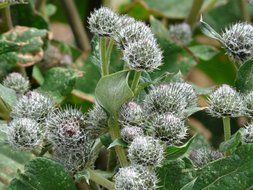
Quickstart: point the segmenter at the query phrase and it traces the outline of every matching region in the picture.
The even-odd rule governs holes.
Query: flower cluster
[[[245,127],[242,134],[242,139],[244,143],[253,143],[253,124],[250,124],[246,126]]]
[[[150,28],[142,22],[134,20],[134,19],[124,15],[123,16],[119,15],[108,8],[102,7],[91,14],[88,21],[91,32],[95,33],[101,37],[109,37],[115,40],[118,46],[122,49],[123,55],[123,59],[126,63],[130,69],[141,71],[152,71],[159,67],[162,63],[162,53]]]
[[[186,23],[181,23],[183,24],[178,24],[170,25],[169,29],[169,33],[171,37],[171,38],[175,38],[175,39],[180,41],[184,43],[185,44],[187,44],[191,42],[192,38],[192,32],[190,26]]]

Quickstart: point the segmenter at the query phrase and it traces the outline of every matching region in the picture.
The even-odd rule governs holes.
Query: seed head
[[[141,106],[134,102],[130,102],[126,103],[121,107],[119,115],[120,115],[120,119],[119,119],[122,126],[141,126],[141,125],[143,121],[143,112]]]
[[[253,143],[253,124],[250,124],[246,126],[245,127],[242,134],[242,139],[244,143]]]
[[[148,39],[155,42],[155,39],[153,34],[151,30],[145,23],[137,21],[136,21],[127,25],[123,25],[125,26],[120,30],[116,36],[116,39],[115,39],[123,48],[129,44],[132,43],[145,40],[146,39]]]
[[[199,148],[201,149],[193,150],[191,151],[189,156],[193,163],[196,167],[202,167],[211,162],[223,157],[223,154],[221,152],[206,148]]]
[[[14,118],[9,124],[6,129],[7,139],[10,145],[14,148],[18,150],[31,150],[35,148],[40,145],[43,136],[43,132],[41,130],[39,125],[35,120],[28,118]]]
[[[103,133],[108,130],[108,126],[107,121],[108,121],[108,117],[106,113],[100,105],[96,103],[92,109],[88,112],[88,121],[87,121],[89,125],[88,128],[93,132],[91,133],[95,135],[95,138],[99,136]]]
[[[138,166],[134,165],[136,166],[129,166],[125,168],[120,168],[118,172],[115,176],[115,189],[118,190],[154,190],[158,188],[156,184],[158,183],[158,180],[156,175],[155,172],[149,171],[148,168],[142,166]]]
[[[253,52],[253,28],[251,24],[245,23],[237,23],[233,25],[225,29],[225,30],[222,35],[223,43],[231,60],[237,63],[242,63],[252,58]]]
[[[86,129],[87,124],[84,115],[79,110],[72,108],[69,108],[65,109],[58,109],[54,111],[49,114],[46,120],[46,136],[49,141],[56,147],[63,147],[66,149],[74,151],[75,150],[79,150],[79,147],[90,140],[91,135],[90,134]]]
[[[162,162],[164,158],[164,149],[160,142],[152,137],[146,136],[147,137],[141,136],[137,137],[132,141],[132,142],[129,147],[128,154],[129,159],[133,165],[134,164],[146,166],[155,166],[155,167],[159,166]]]
[[[184,43],[185,44],[187,44],[191,42],[192,38],[192,32],[190,26],[186,23],[180,23],[182,24],[177,24],[171,25],[169,29],[169,33],[172,38],[175,38],[180,41]]]
[[[94,11],[90,16],[88,19],[89,27],[91,31],[92,32],[101,36],[111,36],[115,35],[117,26],[120,18],[119,15],[114,12],[110,9],[106,7],[103,7],[99,9]]]
[[[165,114],[159,115],[158,114],[156,118],[155,116],[151,122],[151,131],[155,136],[156,137],[165,142],[168,144],[175,144],[179,143],[186,137],[187,133],[187,129],[185,126],[183,121],[175,116],[169,113],[167,113]]]
[[[4,86],[12,89],[15,90],[18,95],[22,95],[23,94],[29,90],[30,86],[29,80],[25,77],[24,78],[21,74],[13,72],[14,73],[11,73],[4,79],[3,84]]]
[[[218,118],[226,116],[235,117],[237,117],[243,115],[244,110],[245,110],[243,101],[238,92],[237,92],[229,86],[227,85],[222,85],[222,86],[212,93],[208,99],[209,109],[208,107],[208,112],[214,117],[218,117]]]
[[[244,98],[245,110],[246,115],[251,118],[253,117],[253,91],[251,91],[251,92],[247,94]]]
[[[11,114],[11,117],[14,118],[21,118],[25,117],[33,119],[39,122],[43,122],[50,111],[54,109],[54,104],[52,100],[47,96],[41,93],[34,91],[30,91],[24,95],[20,98],[19,98],[17,102],[13,107]]]
[[[158,86],[151,90],[149,94],[146,97],[144,101],[144,110],[148,113],[146,114],[155,113],[166,113],[168,112],[180,117],[182,117],[184,111],[187,107],[192,106],[197,103],[196,102],[196,95],[193,90],[192,92],[189,86],[184,83],[170,83],[172,84]]]
[[[122,139],[128,143],[131,143],[135,138],[140,136],[144,136],[144,132],[143,132],[142,128],[133,126],[128,126],[124,127],[121,131],[121,135]]]
[[[162,52],[155,41],[148,39],[144,39],[146,40],[142,40],[128,44],[123,51],[123,59],[131,69],[139,71],[152,71],[156,69],[161,65],[162,65]]]

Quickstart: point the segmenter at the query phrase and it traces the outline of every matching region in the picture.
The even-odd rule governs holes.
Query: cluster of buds
[[[171,38],[174,39],[178,40],[184,44],[189,44],[191,42],[192,38],[192,34],[191,27],[186,23],[182,23],[180,24],[175,24],[170,26],[169,29],[169,33]]]
[[[142,22],[133,19],[125,15],[122,16],[114,12],[108,8],[103,7],[94,11],[89,18],[88,21],[91,32],[98,35],[102,37],[109,37],[117,42],[117,45],[122,49],[123,55],[123,59],[126,63],[130,69],[141,71],[152,71],[158,68],[162,63],[162,52],[159,47],[150,28]]]

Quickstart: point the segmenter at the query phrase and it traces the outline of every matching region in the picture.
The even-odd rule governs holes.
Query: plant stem
[[[0,9],[0,26],[1,24],[0,31],[2,33],[6,32],[11,29],[12,29],[13,25],[12,24],[11,14],[10,11],[10,7],[9,6],[2,9]]]
[[[204,1],[205,0],[194,0],[189,14],[186,20],[186,24],[187,23],[191,26],[193,26],[196,21],[198,16],[199,16],[199,13],[201,9],[202,5]]]
[[[91,49],[91,48],[87,34],[83,26],[80,18],[78,14],[78,11],[75,5],[73,0],[61,0],[61,3],[67,18],[69,23],[70,23],[73,33],[75,37],[76,42],[79,48],[83,50],[84,51],[90,51]]]
[[[118,116],[115,115],[114,117],[111,116],[108,121],[109,130],[113,141],[114,140],[115,140],[120,137],[120,129],[118,123]],[[117,145],[116,147],[115,145],[115,150],[121,166],[124,167],[128,165],[128,163],[126,155],[124,150],[122,146]]]
[[[114,185],[115,187],[114,183],[103,177],[94,170],[88,168],[87,171],[88,171],[90,175],[90,179],[96,183],[110,190],[114,190]]]
[[[247,4],[246,0],[241,0],[240,2],[240,6],[242,17],[243,20],[249,22],[250,22],[250,17],[249,13],[247,9]]]
[[[224,140],[227,141],[231,138],[231,130],[230,123],[230,119],[227,115],[226,117],[223,117],[223,121],[224,133]],[[230,153],[232,152],[228,151],[225,153],[227,157],[228,156],[232,154]]]
[[[141,75],[141,71],[134,71],[135,73],[134,72],[134,76],[131,86],[131,88],[134,93],[135,94],[138,88],[137,89],[138,85]]]
[[[100,37],[99,42],[100,57],[101,65],[101,70],[102,76],[108,75],[109,73],[109,66],[108,62],[109,64],[108,58],[107,45],[106,47],[107,39],[104,37]]]
[[[113,171],[115,169],[117,162],[117,155],[115,151],[116,150],[110,149],[112,150],[109,150],[108,158],[107,167],[107,171]]]

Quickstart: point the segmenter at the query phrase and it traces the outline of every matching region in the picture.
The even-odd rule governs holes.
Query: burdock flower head
[[[191,151],[189,156],[193,163],[196,167],[202,167],[211,162],[223,157],[223,154],[221,152],[214,150],[204,147],[206,148],[202,148],[194,150]]]
[[[129,103],[125,103],[121,108],[119,113],[120,117],[119,119],[122,126],[141,126],[141,125],[143,122],[143,111],[141,107],[141,106],[134,102],[127,102]]]
[[[242,64],[253,57],[253,27],[251,24],[243,22],[236,23],[225,29],[225,31],[220,36],[217,32],[201,19],[201,28],[204,33],[210,37],[214,38],[218,40],[222,43],[226,50],[228,55],[232,61],[238,64]]]
[[[192,86],[186,83],[171,83],[169,84],[161,85],[152,89],[148,95],[146,97],[144,101],[144,109],[148,114],[153,112],[164,113],[170,112],[171,113],[181,117],[186,109],[190,107],[193,107],[197,105],[197,95],[193,89]]]
[[[245,108],[245,112],[248,117],[252,118],[253,116],[253,91],[249,92],[244,98]]]
[[[134,139],[130,145],[128,151],[128,157],[132,164],[142,165],[145,166],[155,166],[155,167],[159,166],[162,162],[164,158],[164,147],[160,144],[159,140],[149,136],[139,136]]]
[[[244,104],[241,97],[239,96],[241,95],[229,86],[227,85],[223,85],[216,90],[209,96],[208,101],[209,106],[208,111],[213,117],[223,117],[227,116],[232,117],[237,117],[243,115],[244,113],[245,107],[244,109]]]
[[[151,132],[154,136],[167,143],[168,144],[175,144],[179,143],[186,137],[187,133],[187,129],[185,126],[183,121],[170,113],[165,113],[167,114],[158,115],[152,119],[151,124]]]
[[[185,44],[187,44],[191,42],[192,38],[192,34],[191,27],[186,23],[183,23],[179,24],[175,24],[170,26],[169,29],[169,33],[171,37],[172,38],[176,38],[176,40],[178,40],[184,43]]]
[[[242,134],[242,139],[244,143],[253,143],[253,124],[250,124],[246,126],[245,127]]]
[[[121,131],[121,135],[122,139],[128,143],[130,143],[136,138],[140,136],[144,136],[144,132],[142,128],[134,126],[128,126],[124,127]]]
[[[48,96],[38,92],[34,91],[30,91],[18,99],[17,103],[14,105],[11,113],[11,117],[14,118],[21,118],[25,117],[33,119],[39,122],[43,122],[45,118],[50,111],[54,109],[54,104],[53,102]]]
[[[88,19],[89,27],[91,31],[92,32],[101,36],[112,36],[116,34],[117,28],[116,30],[120,18],[118,14],[114,12],[110,9],[106,7],[103,7],[99,9],[94,11],[90,16]]]
[[[158,188],[156,184],[158,183],[158,179],[155,173],[155,172],[148,170],[148,168],[141,166],[133,165],[135,166],[129,166],[125,168],[120,168],[118,172],[115,176],[115,189],[118,190],[154,190]]]
[[[142,40],[131,43],[128,44],[123,51],[123,60],[126,62],[130,69],[136,70],[139,71],[152,71],[156,69],[161,65],[162,65],[162,52],[155,41],[148,38],[143,40]]]
[[[4,86],[12,89],[16,91],[17,94],[21,95],[28,91],[30,87],[30,85],[29,80],[25,77],[18,73],[12,72],[14,73],[11,73],[4,79],[3,84]]]
[[[8,143],[14,148],[18,150],[32,150],[38,146],[39,146],[42,140],[43,134],[42,129],[41,131],[40,126],[35,120],[27,118],[15,118],[8,124],[5,132],[6,132]]]

